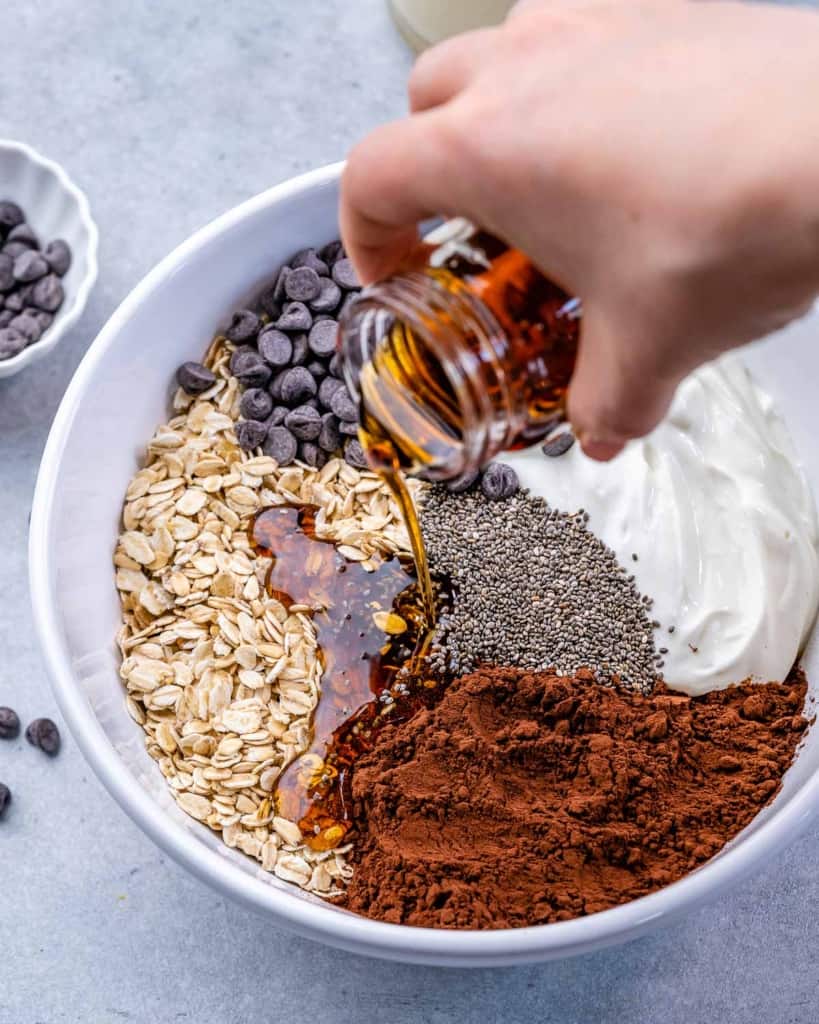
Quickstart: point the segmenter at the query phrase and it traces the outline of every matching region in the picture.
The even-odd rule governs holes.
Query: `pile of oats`
[[[195,399],[177,390],[173,420],[158,428],[147,449],[147,458],[127,489],[120,536],[114,557],[124,624],[118,636],[129,713],[145,732],[148,753],[155,759],[180,807],[280,878],[323,896],[338,895],[352,872],[344,857],[350,846],[316,853],[304,845],[298,824],[275,815],[273,796],[281,769],[308,748],[312,714],[321,694],[321,662],[308,606],[287,607],[266,595],[263,582],[270,558],[255,555],[248,536],[253,516],[263,508],[282,503],[317,504],[317,534],[335,541],[346,556],[373,570],[381,558],[409,552],[409,543],[397,508],[377,477],[333,458],[320,471],[298,464],[279,469],[274,459],[241,451],[233,428],[239,415],[240,388],[227,369],[232,345],[217,337],[204,361],[218,377],[215,386]]]

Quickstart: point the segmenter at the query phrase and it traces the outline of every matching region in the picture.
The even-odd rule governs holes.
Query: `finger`
[[[417,60],[411,73],[408,85],[411,112],[424,111],[445,103],[456,96],[471,80],[488,59],[496,40],[496,29],[481,29],[453,37],[424,52]]]
[[[651,346],[641,346],[636,338],[629,337],[625,325],[621,330],[590,310],[584,317],[577,363],[569,390],[568,405],[569,419],[585,453],[596,460],[607,461],[615,456],[629,440],[649,433],[663,418],[672,400],[680,377],[676,372],[659,367],[648,369],[649,357],[641,358],[641,353],[661,350],[653,338]]]
[[[343,242],[362,282],[366,284],[384,277],[397,267],[417,242],[417,223],[424,219],[446,213],[458,206],[460,212],[465,212],[456,200],[457,159],[449,144],[438,111],[431,111],[379,127],[354,148],[349,157],[341,180],[340,223]]]

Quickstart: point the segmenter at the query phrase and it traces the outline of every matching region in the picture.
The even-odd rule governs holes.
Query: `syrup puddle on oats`
[[[288,607],[295,604],[310,606],[322,665],[321,694],[312,718],[309,748],[282,771],[275,795],[276,813],[299,824],[306,844],[314,850],[332,849],[343,841],[352,824],[349,788],[351,767],[358,756],[370,747],[373,734],[382,723],[400,721],[412,714],[436,684],[412,671],[427,651],[431,635],[418,585],[410,566],[396,557],[383,561],[371,572],[340,554],[333,542],[315,536],[316,506],[274,506],[257,514],[250,533],[256,553],[273,559],[265,581],[268,594]],[[385,633],[385,627],[401,632]]]

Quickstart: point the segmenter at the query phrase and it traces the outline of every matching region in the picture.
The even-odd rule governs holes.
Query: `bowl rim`
[[[91,214],[89,201],[84,193],[58,162],[44,156],[28,144],[7,138],[0,138],[0,150],[20,153],[30,162],[50,172],[61,187],[75,202],[80,220],[86,233],[85,255],[87,263],[86,271],[71,302],[66,308],[58,310],[54,322],[36,343],[28,346],[15,356],[0,363],[0,377],[10,376],[36,361],[55,348],[64,335],[75,325],[84,310],[89,296],[98,276],[98,254],[99,231]]]
[[[779,811],[775,811],[748,836],[684,878],[659,891],[617,907],[566,922],[492,931],[467,931],[418,928],[372,920],[307,900],[296,892],[284,891],[241,869],[203,843],[187,827],[173,820],[135,780],[104,732],[74,673],[59,623],[54,593],[50,536],[58,470],[73,419],[92,382],[103,354],[114,345],[123,325],[181,263],[217,241],[224,231],[304,192],[337,184],[344,164],[337,162],[294,177],[257,195],[226,212],[189,237],[150,271],[121,303],[86,352],[60,404],[44,450],[33,499],[29,546],[30,584],[35,626],[56,700],[78,746],[114,799],[158,846],[210,886],[258,912],[268,913],[284,926],[301,935],[364,954],[402,961],[455,966],[491,966],[567,957],[624,941],[672,920],[738,882],[807,827],[819,804],[819,772],[813,774]]]

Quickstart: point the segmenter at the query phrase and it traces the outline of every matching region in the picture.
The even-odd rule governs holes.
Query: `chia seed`
[[[453,494],[441,485],[429,488],[420,509],[420,523],[432,572],[451,581],[453,596],[450,606],[441,610],[429,658],[433,670],[462,676],[483,663],[573,674],[580,668],[592,669],[598,682],[649,693],[657,677],[657,663],[662,659],[655,649],[652,624],[647,614],[651,604],[639,591],[612,551],[587,528],[587,514],[565,515],[524,490],[503,502],[488,501],[479,489]]]

